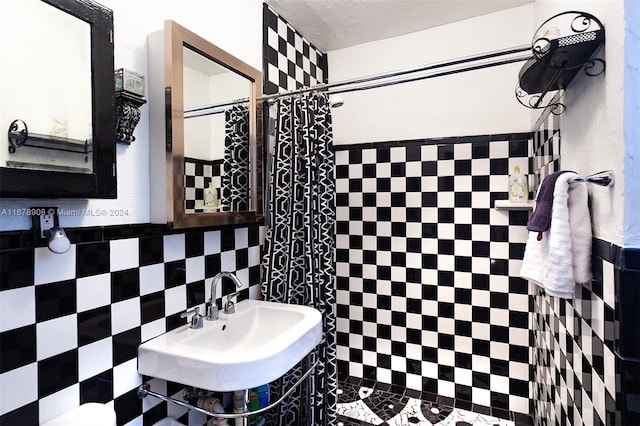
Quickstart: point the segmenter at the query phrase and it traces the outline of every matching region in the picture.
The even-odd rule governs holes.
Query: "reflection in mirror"
[[[152,223],[165,223],[173,229],[213,226],[241,225],[261,222],[263,218],[262,127],[262,109],[257,107],[257,99],[261,94],[261,72],[203,38],[172,21],[167,20],[163,30],[148,35],[149,73],[150,151],[151,173],[150,185],[151,217]]]
[[[117,198],[117,186],[114,105],[113,11],[92,0],[0,0],[0,54],[3,62],[0,68],[0,131],[2,135],[0,146],[0,198]]]
[[[183,46],[183,55],[184,152],[185,160],[185,213],[237,212],[250,210],[250,187],[249,164],[250,160],[249,129],[249,99],[252,88],[251,80],[193,50],[188,46]]]
[[[2,31],[0,38],[0,54],[5,63],[0,69],[0,130],[9,132],[7,145],[0,150],[0,167],[33,170],[60,171],[89,174],[93,172],[91,41],[91,24],[40,0],[0,1],[0,27]]]

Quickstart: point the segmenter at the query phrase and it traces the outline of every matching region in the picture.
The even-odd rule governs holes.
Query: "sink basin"
[[[320,343],[322,336],[321,313],[311,307],[253,300],[245,300],[235,304],[236,314],[226,315],[221,310],[217,321],[205,321],[202,329],[193,329],[186,325],[152,339],[140,345],[138,351],[138,372],[142,374],[213,391],[232,391],[252,388],[271,382],[286,373]]]

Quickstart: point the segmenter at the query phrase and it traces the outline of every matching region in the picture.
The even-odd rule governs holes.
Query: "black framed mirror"
[[[6,62],[0,94],[0,131],[5,132],[4,144],[0,144],[0,198],[116,198],[116,149],[114,119],[114,84],[113,11],[91,0],[22,0],[13,2],[3,2],[1,13],[17,24],[0,27],[0,38],[4,39],[1,52]]]

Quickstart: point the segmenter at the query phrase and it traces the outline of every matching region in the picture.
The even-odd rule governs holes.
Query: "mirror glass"
[[[16,137],[3,138],[5,144],[0,151],[0,167],[58,172],[93,173],[92,73],[91,52],[91,24],[40,0],[0,1],[0,54],[4,62],[0,70],[0,131],[13,131]],[[27,135],[26,141],[19,138],[20,132]]]
[[[249,101],[252,89],[252,81],[231,69],[203,55],[187,45],[183,45],[183,83],[184,126],[185,214],[199,213],[238,212],[251,210],[250,199],[250,136]]]
[[[261,94],[261,73],[255,68],[171,20],[166,20],[163,31],[149,34],[149,87],[152,142],[150,146],[151,162],[165,167],[152,168],[151,188],[152,218],[160,223],[165,222],[174,229],[259,223],[263,220],[263,179],[262,108],[258,108],[258,98]]]
[[[115,100],[114,89],[113,11],[92,0],[0,0],[0,128],[0,198],[98,198],[113,199],[117,197],[116,140],[114,121]]]

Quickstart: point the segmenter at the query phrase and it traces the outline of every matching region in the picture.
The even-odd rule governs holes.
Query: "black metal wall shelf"
[[[9,149],[9,153],[15,153],[17,148],[22,146],[31,147],[86,154],[93,152],[93,145],[90,140],[78,140],[39,134],[29,132],[26,124],[21,120],[14,120],[11,124],[8,131]],[[23,128],[19,130],[21,124]]]
[[[554,16],[543,23],[536,32],[532,45],[534,57],[525,63],[519,74],[519,84],[516,89],[516,97],[521,104],[530,108],[551,108],[551,113],[560,114],[566,110],[565,105],[554,99],[557,91],[566,89],[577,74],[583,69],[588,76],[597,76],[605,71],[605,61],[595,57],[597,53],[604,44],[605,36],[604,26],[598,19],[588,13],[575,11],[567,11]]]

